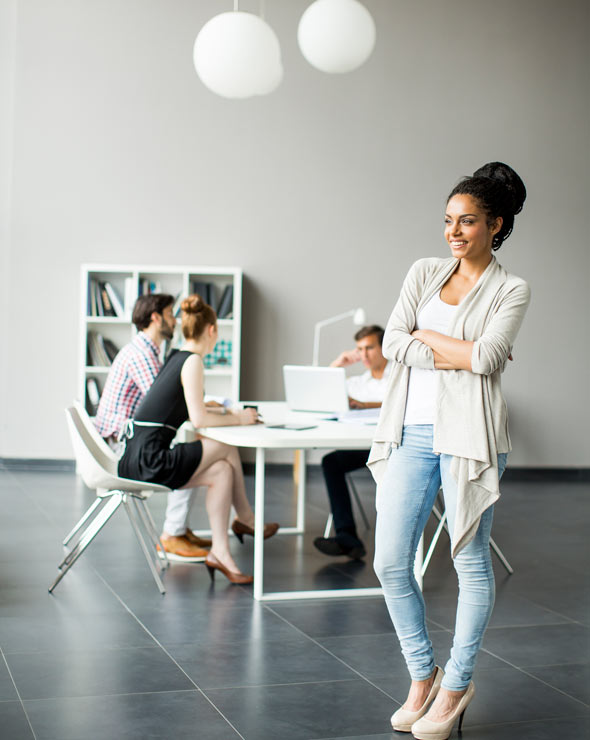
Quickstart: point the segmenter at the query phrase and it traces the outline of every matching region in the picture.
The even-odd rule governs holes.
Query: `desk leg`
[[[255,525],[254,548],[254,581],[253,585],[254,599],[261,600],[263,593],[263,573],[264,551],[264,507],[265,485],[265,449],[259,446],[256,450],[255,481]]]
[[[299,453],[298,460],[299,465],[297,485],[297,518],[296,529],[297,533],[305,533],[305,510],[306,488],[306,451],[302,449],[297,451]]]
[[[416,555],[414,566],[414,575],[418,584],[419,588],[422,590],[423,585],[422,568],[424,556],[424,535],[422,535],[419,542],[417,550]]]

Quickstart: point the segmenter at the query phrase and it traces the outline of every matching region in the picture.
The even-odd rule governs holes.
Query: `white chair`
[[[440,490],[432,510],[432,513],[438,521],[438,525],[434,533],[427,552],[423,560],[420,570],[420,575],[423,577],[427,569],[443,529],[449,534],[446,511],[442,511],[438,508],[439,504]],[[346,474],[345,478],[363,520],[366,529],[371,528],[351,474]],[[512,567],[494,540],[490,536],[490,546],[508,573],[512,575],[514,571]],[[324,537],[329,537],[330,535],[333,523],[333,515],[330,513],[327,520],[324,533]]]
[[[74,539],[73,546],[58,567],[60,573],[49,589],[50,594],[119,507],[123,505],[161,594],[166,592],[159,573],[168,567],[168,561],[151,516],[145,502],[151,493],[169,493],[170,489],[162,485],[120,478],[117,474],[117,456],[101,438],[81,404],[76,402],[74,406],[66,409],[66,417],[78,469],[86,485],[97,492],[97,498],[67,536],[62,544],[67,545]],[[149,540],[142,533],[142,527]],[[160,555],[157,550],[159,545]]]
[[[447,521],[447,516],[446,511],[441,512],[437,506],[441,491],[439,490],[435,504],[433,507],[432,512],[439,522],[431,541],[427,552],[424,558],[421,569],[421,576],[424,576],[443,529],[450,536]],[[512,567],[494,540],[490,536],[490,546],[508,573],[512,575],[514,571]]]

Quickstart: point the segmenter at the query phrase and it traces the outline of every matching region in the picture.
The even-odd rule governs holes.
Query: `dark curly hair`
[[[494,235],[492,243],[492,250],[497,251],[512,232],[514,223],[514,216],[521,211],[526,197],[526,188],[521,178],[511,167],[501,162],[490,162],[477,169],[472,176],[464,177],[453,189],[447,199],[447,204],[454,195],[468,195],[474,198],[486,214],[490,226],[498,217],[502,217],[503,221],[500,231]]]

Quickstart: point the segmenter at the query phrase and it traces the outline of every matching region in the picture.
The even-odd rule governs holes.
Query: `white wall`
[[[83,262],[155,262],[243,265],[245,276],[242,397],[281,398],[281,364],[310,359],[314,321],[363,304],[371,321],[386,321],[408,266],[419,256],[447,254],[441,230],[444,198],[456,180],[490,159],[507,160],[524,178],[530,195],[513,235],[498,255],[505,267],[529,279],[534,298],[504,382],[513,421],[513,465],[588,466],[587,389],[588,250],[586,233],[589,175],[588,125],[588,7],[582,0],[427,0],[365,0],[377,22],[378,38],[375,55],[357,72],[342,76],[323,75],[306,64],[296,46],[296,23],[309,0],[267,1],[267,18],[280,37],[286,77],[277,93],[257,100],[227,102],[204,89],[192,68],[192,44],[203,22],[232,3],[186,0],[15,0],[2,5],[0,56],[1,143],[0,205],[8,218],[2,225],[3,338],[0,383],[2,394],[0,457],[71,458],[62,410],[76,392],[79,265]],[[352,327],[339,326],[327,333],[322,360],[327,361],[352,334]],[[241,5],[242,9],[256,9],[256,0]]]

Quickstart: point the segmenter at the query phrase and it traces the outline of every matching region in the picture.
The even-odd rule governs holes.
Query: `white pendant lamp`
[[[374,20],[366,7],[356,0],[317,0],[306,9],[301,18],[298,29],[298,41],[302,54],[311,65],[324,72],[331,73],[346,73],[359,67],[368,59],[375,45],[376,32]]]
[[[236,1],[234,11],[223,13],[212,18],[204,25],[195,40],[193,58],[196,71],[203,84],[213,92],[223,97],[237,99],[247,98],[256,95],[265,95],[275,90],[282,80],[283,71],[279,41],[273,30],[266,22],[256,15],[238,10]]]

